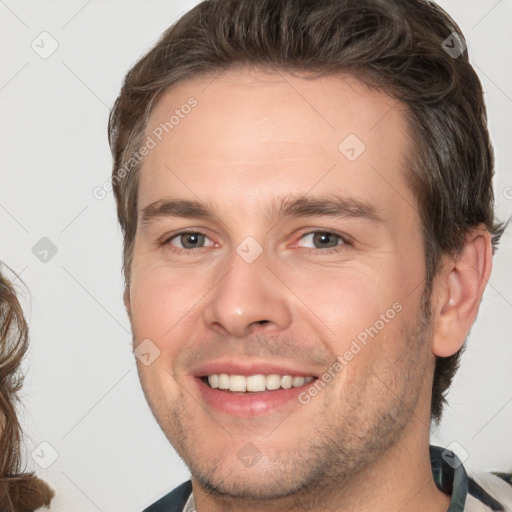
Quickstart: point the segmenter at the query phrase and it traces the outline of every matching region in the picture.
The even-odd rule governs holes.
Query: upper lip
[[[214,374],[223,374],[247,376],[260,374],[267,375],[273,374],[282,375],[301,376],[305,377],[312,376],[317,378],[318,374],[311,370],[294,366],[289,364],[272,362],[249,360],[245,361],[237,360],[214,360],[202,364],[192,369],[191,373],[197,377],[203,377]]]

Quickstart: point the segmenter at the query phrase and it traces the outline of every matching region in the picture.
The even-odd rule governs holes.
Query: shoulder
[[[192,486],[190,481],[187,481],[148,507],[142,512],[182,512],[188,498],[192,490]]]

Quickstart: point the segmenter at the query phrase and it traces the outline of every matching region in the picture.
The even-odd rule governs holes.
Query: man
[[[131,322],[141,384],[157,422],[191,471],[191,480],[146,510],[151,511],[297,511],[462,511],[469,502],[467,474],[454,453],[429,445],[430,423],[440,421],[444,398],[491,272],[492,254],[504,227],[494,219],[492,183],[493,165],[480,83],[469,62],[460,30],[440,8],[423,0],[212,0],[197,5],[164,34],[155,47],[130,70],[112,112],[109,130],[114,162],[112,178],[124,240],[125,303]]]

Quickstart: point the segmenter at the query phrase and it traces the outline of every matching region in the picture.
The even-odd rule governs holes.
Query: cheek
[[[286,280],[294,283],[293,289],[306,309],[308,317],[312,318],[332,341],[331,346],[339,351],[344,350],[345,346],[360,334],[378,322],[378,328],[384,320],[395,319],[396,312],[393,308],[393,304],[398,301],[403,294],[399,291],[399,281],[392,275],[388,269],[377,271],[367,268],[351,268],[329,269],[314,273],[305,271],[295,272],[291,269]],[[385,329],[389,330],[392,321],[387,321]],[[384,315],[383,321],[380,316]]]
[[[174,364],[183,348],[183,341],[191,338],[190,334],[197,323],[197,318],[193,318],[197,311],[193,306],[198,299],[194,281],[160,266],[148,263],[139,266],[139,271],[132,274],[130,286],[130,295],[133,335],[136,346],[144,340],[150,340],[159,350],[158,356],[148,365],[137,363],[138,372],[144,392],[157,418],[164,418],[171,402],[176,402],[180,392],[180,387],[174,377],[175,373]]]
[[[169,270],[169,268],[148,265],[145,269],[133,276],[130,288],[130,295],[133,329],[136,340],[149,338],[162,349],[175,337],[177,333],[181,333],[195,323],[201,298],[205,296],[207,290],[198,275],[190,275]]]
[[[406,328],[414,319],[416,312],[405,304],[406,300],[417,301],[416,297],[405,297],[409,291],[400,278],[392,268],[383,265],[378,271],[368,268],[342,268],[324,274],[310,275],[306,273],[297,273],[294,289],[307,308],[304,312],[306,318],[310,318],[314,323],[313,329],[324,342],[326,347],[342,366],[342,370],[334,373],[338,376],[339,390],[363,393],[363,383],[373,382],[375,372],[380,375],[392,375],[399,363],[407,344]]]

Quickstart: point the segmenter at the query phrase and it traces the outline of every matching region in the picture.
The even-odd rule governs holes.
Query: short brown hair
[[[16,408],[17,393],[23,384],[23,376],[20,372],[20,366],[28,347],[28,326],[21,307],[13,284],[2,273],[0,267],[0,511],[5,512],[30,512],[49,505],[54,493],[47,484],[31,473],[22,473],[21,468],[20,443],[21,439],[21,428],[16,413]]]
[[[121,180],[118,172],[141,146],[148,117],[154,105],[167,89],[178,82],[195,76],[216,73],[236,66],[256,65],[266,69],[313,72],[313,77],[349,73],[395,98],[407,107],[409,128],[415,147],[407,178],[416,198],[421,218],[427,265],[426,290],[431,285],[443,254],[457,255],[463,248],[468,231],[483,223],[492,235],[493,247],[497,245],[504,228],[495,220],[492,181],[494,162],[486,122],[486,112],[481,84],[469,61],[460,29],[440,7],[426,0],[211,0],[201,2],[166,31],[158,42],[126,75],[121,92],[112,109],[109,122],[109,139],[114,161],[112,179],[119,221],[124,235],[124,262],[125,285],[129,287],[132,255],[137,223],[137,192],[140,163],[135,163]],[[461,351],[450,357],[437,359],[433,386],[432,419],[439,422],[446,392],[456,371]],[[447,51],[451,48],[460,49],[460,55]]]

